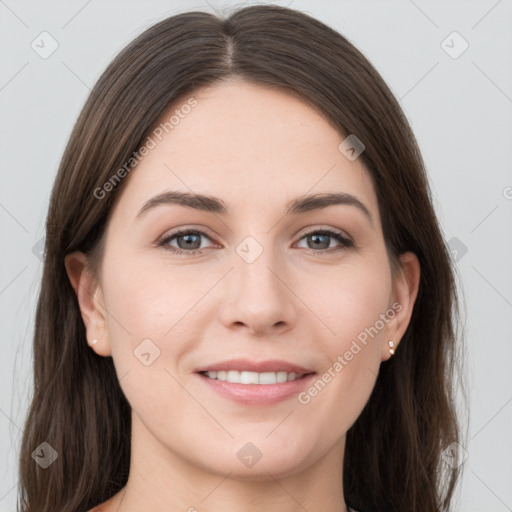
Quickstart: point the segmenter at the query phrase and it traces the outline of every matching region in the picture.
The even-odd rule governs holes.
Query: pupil
[[[322,237],[325,239],[326,239],[329,237],[326,235],[320,235],[316,234],[318,235],[311,235],[311,237],[315,240],[315,244],[318,240],[318,238]],[[327,240],[327,245],[326,243],[325,245],[325,240],[324,241],[323,245],[320,241],[320,245],[322,245],[322,248],[327,248],[329,244]],[[315,248],[318,248],[318,244],[317,243]]]
[[[192,248],[194,249],[199,247],[191,247],[191,243],[194,244],[194,240],[191,240],[191,238],[196,238],[196,245],[197,243],[198,235],[190,234],[182,235],[182,237],[186,239],[185,246],[185,248]],[[199,245],[200,243],[200,238],[199,240]],[[180,244],[179,244],[180,246],[182,245]],[[184,247],[179,247],[182,248]]]

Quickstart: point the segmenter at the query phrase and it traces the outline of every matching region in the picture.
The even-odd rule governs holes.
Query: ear
[[[97,280],[88,267],[88,260],[86,255],[80,251],[76,251],[65,256],[65,265],[67,273],[78,300],[79,306],[86,329],[87,338],[89,345],[94,339],[98,342],[90,346],[96,353],[102,356],[107,356],[111,355],[111,349],[108,337],[107,320],[107,314],[104,304],[102,290]]]
[[[412,315],[414,305],[418,294],[421,271],[419,261],[416,255],[411,252],[406,252],[400,256],[400,268],[398,271],[393,284],[392,307],[395,312],[395,317],[391,320],[388,332],[389,336],[385,341],[383,348],[382,360],[386,360],[392,357],[388,343],[389,339],[393,339],[394,344],[395,351],[408,326]]]

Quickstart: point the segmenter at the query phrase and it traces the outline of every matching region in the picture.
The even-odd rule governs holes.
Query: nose
[[[236,253],[232,260],[234,266],[224,280],[224,288],[221,295],[218,317],[225,327],[232,330],[246,331],[246,334],[258,337],[266,337],[292,329],[297,320],[300,303],[293,291],[293,285],[290,281],[290,277],[281,258],[275,257],[275,251],[265,248],[254,261],[248,260]]]

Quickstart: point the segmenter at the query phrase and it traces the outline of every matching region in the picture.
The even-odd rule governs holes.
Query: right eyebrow
[[[221,199],[211,196],[187,192],[171,191],[167,191],[147,200],[136,216],[138,217],[147,211],[158,206],[163,205],[174,204],[192,208],[203,211],[227,215],[228,213],[228,209],[225,203]]]

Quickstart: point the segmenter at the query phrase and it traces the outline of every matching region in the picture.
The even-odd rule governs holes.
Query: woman
[[[461,436],[455,409],[452,381],[458,360],[455,331],[456,292],[449,254],[438,225],[420,152],[405,116],[385,83],[364,56],[340,34],[300,11],[268,5],[243,8],[224,19],[196,11],[170,17],[146,30],[117,56],[96,84],[73,130],[54,185],[47,221],[44,275],[37,310],[34,346],[34,397],[26,422],[20,461],[20,510],[25,512],[178,510],[381,511],[448,511],[462,466],[445,463],[444,450],[457,446]]]

